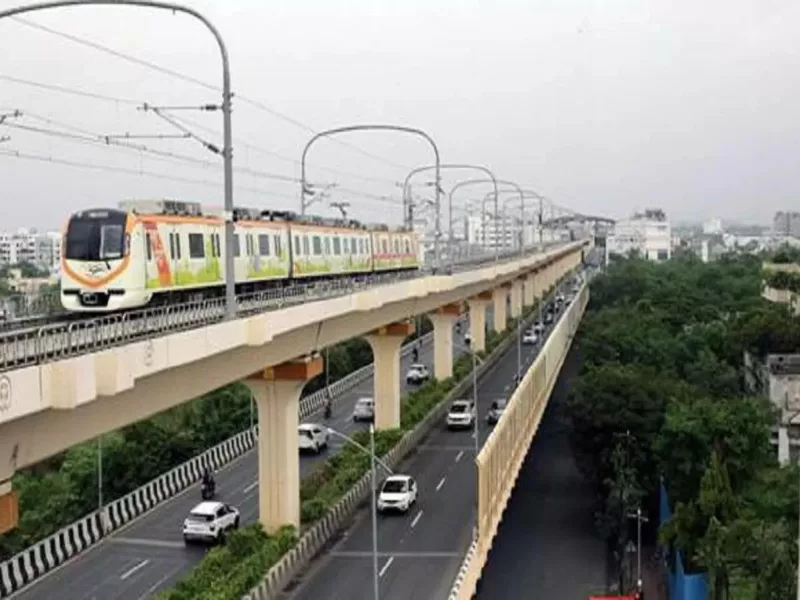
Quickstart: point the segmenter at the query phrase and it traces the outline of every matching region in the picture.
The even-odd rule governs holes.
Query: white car
[[[430,373],[427,367],[423,364],[416,363],[411,365],[406,375],[406,382],[414,384],[419,384],[427,381],[430,377]]]
[[[395,474],[389,477],[384,481],[377,499],[377,508],[379,512],[396,511],[406,513],[417,500],[418,489],[415,481],[411,476]]]
[[[536,333],[532,330],[528,330],[523,333],[522,339],[522,343],[528,345],[534,345],[538,343],[538,337]]]
[[[374,400],[368,397],[364,397],[358,399],[355,405],[352,417],[354,421],[374,421]]]
[[[321,426],[316,424],[302,424],[298,426],[299,451],[311,451],[318,454],[322,449],[327,447],[329,434],[327,428]]]
[[[226,532],[238,528],[240,520],[240,515],[238,510],[232,506],[215,501],[204,501],[197,505],[189,514],[183,523],[183,536],[186,544],[194,541],[217,542],[222,542]]]
[[[537,320],[533,325],[531,329],[534,333],[539,334],[543,333],[544,329],[544,326]]]
[[[450,429],[465,428],[472,427],[476,418],[476,408],[474,404],[471,400],[456,400],[451,406],[446,418],[447,427]]]

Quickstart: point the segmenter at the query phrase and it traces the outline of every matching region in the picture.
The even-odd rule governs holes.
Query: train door
[[[171,283],[171,271],[169,260],[161,238],[157,222],[151,221],[143,221],[145,245],[146,269],[146,287],[159,289],[169,287]]]
[[[184,250],[179,229],[175,224],[166,224],[164,230],[168,240],[168,244],[169,262],[171,270],[173,274],[173,284],[177,286],[185,285],[186,281],[183,277],[184,273],[181,269],[183,250]]]

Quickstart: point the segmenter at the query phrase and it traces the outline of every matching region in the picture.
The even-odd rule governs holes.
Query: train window
[[[189,243],[189,254],[191,259],[199,259],[205,257],[204,243],[202,234],[195,233],[191,233],[188,235]]]
[[[276,257],[281,258],[282,252],[282,241],[280,235],[274,235],[274,253]]]
[[[395,238],[393,241],[394,253],[394,254],[398,254],[400,253],[400,249],[399,240]]]
[[[344,237],[346,238],[343,238],[343,253],[347,255],[348,254],[350,253],[349,246],[349,238]]]
[[[366,246],[365,241],[363,238],[359,240],[360,244],[359,243],[360,247],[361,254],[366,254]]]
[[[214,233],[209,236],[210,240],[210,244],[211,254],[212,258],[217,256],[215,238]]]
[[[320,236],[313,236],[312,241],[312,245],[313,253],[316,257],[322,254],[322,241]]]
[[[216,256],[221,257],[222,255],[220,243],[220,238],[219,234],[214,234],[213,239],[214,242],[216,246]]]
[[[124,247],[124,233],[122,225],[113,225],[107,224],[100,227],[100,260],[122,258]]]
[[[411,254],[410,243],[409,239],[406,238],[404,241],[405,243],[405,254]]]
[[[237,258],[241,256],[241,250],[240,235],[235,233],[234,237],[233,250],[233,254],[235,258]]]
[[[176,235],[174,233],[170,233],[169,236],[170,256],[173,260],[177,260],[178,256],[177,258],[175,247],[175,239]]]
[[[325,255],[330,256],[331,254],[331,238],[328,236],[324,237]]]
[[[151,236],[149,232],[145,234],[146,255],[146,259],[148,262],[152,260]]]
[[[176,251],[175,259],[180,260],[181,258],[181,251],[180,234],[176,233],[174,233],[175,253]]]
[[[301,246],[300,239],[298,235],[294,235],[294,252],[297,256],[301,254]]]
[[[339,238],[335,236],[333,238],[333,251],[334,255],[338,255],[337,256],[341,254],[341,242]]]
[[[388,246],[388,242],[385,238],[381,240],[381,246],[383,255],[384,254],[388,254],[389,251]]]
[[[309,239],[307,235],[302,236],[303,252],[303,253],[306,257],[310,254],[309,249]]]
[[[352,239],[351,237],[351,252],[354,254],[359,254],[359,250],[358,241],[354,236]]]
[[[245,252],[246,256],[252,256],[253,252],[253,239],[252,235],[248,233],[249,234],[245,234]]]
[[[267,234],[259,234],[258,239],[259,250],[258,254],[262,256],[270,256],[269,237]]]

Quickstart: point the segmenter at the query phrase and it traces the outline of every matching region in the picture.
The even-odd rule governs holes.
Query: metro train
[[[77,212],[71,216],[64,231],[61,261],[61,302],[66,311],[102,313],[223,296],[225,288],[224,225],[222,216],[204,214],[199,203],[165,200],[120,202],[118,209],[94,209]],[[418,237],[412,230],[384,225],[362,225],[356,221],[297,215],[292,212],[239,208],[234,210],[234,260],[237,293],[249,293],[283,287],[289,284],[329,278],[360,277],[375,273],[416,270],[422,266],[424,256]]]

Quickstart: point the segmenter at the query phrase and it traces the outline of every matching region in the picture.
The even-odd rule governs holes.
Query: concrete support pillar
[[[506,329],[507,321],[507,313],[506,311],[508,294],[509,290],[508,286],[505,284],[493,290],[493,329],[498,332],[502,332]]]
[[[486,314],[486,309],[488,305],[492,300],[492,296],[491,292],[485,292],[477,296],[467,300],[469,315],[471,343],[471,349],[476,352],[485,350]]]
[[[374,394],[375,414],[374,421],[376,429],[380,430],[393,429],[400,427],[401,392],[400,383],[400,354],[403,341],[410,335],[414,333],[415,327],[412,321],[389,324],[365,336],[372,349],[374,365]]]
[[[535,273],[531,272],[533,273],[528,273],[525,277],[523,296],[523,300],[524,306],[532,306],[535,302]]]
[[[510,291],[510,311],[511,317],[517,318],[521,316],[522,312],[523,298],[523,279],[518,279],[513,280]]]
[[[453,373],[453,328],[456,321],[461,315],[463,306],[459,303],[453,303],[441,307],[428,315],[433,325],[434,349],[434,377],[440,381],[451,377]]]
[[[298,406],[301,393],[306,383],[323,372],[323,359],[317,356],[270,367],[246,379],[245,383],[252,391],[258,411],[259,428],[258,450],[259,519],[266,532],[272,534],[286,524],[300,528],[300,486],[298,436]]]

